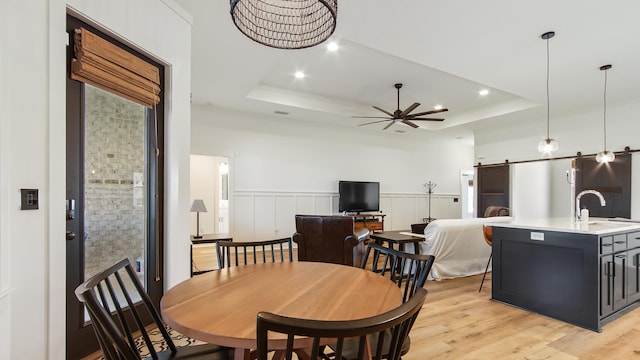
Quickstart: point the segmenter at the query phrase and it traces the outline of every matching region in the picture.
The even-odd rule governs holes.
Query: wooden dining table
[[[322,320],[354,320],[381,314],[402,304],[402,294],[398,286],[383,276],[363,269],[343,265],[315,262],[285,262],[281,263],[267,263],[225,268],[193,277],[178,284],[169,290],[161,299],[161,313],[166,323],[178,332],[203,342],[235,348],[235,360],[246,360],[252,357],[251,353],[256,347],[256,317],[258,312],[265,311],[293,317]],[[286,348],[286,335],[272,334],[268,346],[272,351]],[[295,340],[295,347],[299,349],[310,347],[310,339],[300,338]]]

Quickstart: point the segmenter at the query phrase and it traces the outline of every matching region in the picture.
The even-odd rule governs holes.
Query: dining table
[[[361,268],[329,263],[296,261],[292,262],[263,263],[225,268],[195,276],[176,285],[167,291],[161,299],[161,313],[166,324],[182,334],[207,343],[235,348],[235,360],[249,360],[255,356],[256,340],[256,324],[258,312],[265,311],[292,317],[321,320],[354,320],[374,316],[396,308],[402,303],[402,293],[398,286],[387,278]],[[281,350],[286,348],[286,334],[270,334],[268,346],[270,350]],[[303,349],[311,347],[311,338],[295,338],[294,348]]]

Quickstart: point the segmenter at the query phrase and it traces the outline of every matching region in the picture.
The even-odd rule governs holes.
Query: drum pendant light
[[[328,39],[333,33],[336,27],[338,5],[336,0],[230,0],[230,11],[233,22],[240,31],[252,40],[267,46],[282,49],[300,49],[314,46]]]
[[[612,152],[607,150],[606,135],[606,102],[607,80],[607,70],[611,69],[613,65],[607,64],[609,65],[604,65],[600,67],[600,71],[604,71],[604,79],[603,108],[603,123],[604,145],[604,150],[600,152],[596,155],[596,161],[599,163],[606,163],[614,161],[616,155]]]
[[[555,36],[555,32],[551,31],[545,33],[541,35],[541,38],[546,41],[547,56],[546,79],[546,88],[547,110],[547,127],[546,138],[542,140],[538,143],[538,150],[540,153],[547,154],[557,151],[559,145],[557,140],[550,138],[549,133],[550,121],[549,110],[550,106],[549,105],[550,101],[549,92],[549,40]]]

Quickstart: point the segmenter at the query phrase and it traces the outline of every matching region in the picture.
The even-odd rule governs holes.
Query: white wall
[[[545,123],[539,119],[528,119],[526,123],[519,121],[514,125],[509,124],[509,118],[505,117],[501,126],[491,128],[487,130],[475,130],[475,162],[482,162],[483,164],[502,163],[507,159],[511,161],[528,160],[542,158],[537,151],[537,143],[544,137]],[[584,154],[595,154],[603,149],[602,118],[602,109],[591,109],[581,114],[551,118],[552,136],[560,142],[560,150],[553,156],[575,156],[578,151]],[[640,115],[640,102],[625,104],[607,104],[607,150],[623,151],[625,146],[629,146],[632,150],[640,149],[640,124],[637,120]],[[548,216],[569,216],[569,187],[566,181],[565,171],[570,169],[570,160],[552,160],[550,165],[548,177],[540,180],[549,182],[550,205]],[[640,190],[640,166],[632,166],[632,194],[637,194]],[[640,219],[640,200],[632,199],[631,218]],[[514,195],[529,191],[529,189],[517,186],[513,191]],[[639,154],[634,154],[631,158],[637,158]]]
[[[472,168],[472,146],[449,140],[435,139],[426,131],[424,140],[417,140],[390,132],[379,135],[347,128],[336,128],[310,123],[299,124],[293,119],[267,118],[215,108],[193,105],[192,110],[192,153],[227,156],[230,160],[230,184],[232,199],[230,206],[233,214],[231,232],[238,241],[258,240],[291,235],[295,229],[294,218],[295,213],[337,214],[337,185],[339,180],[356,180],[379,181],[381,185],[381,211],[386,214],[385,229],[409,229],[411,223],[420,222],[427,216],[427,197],[422,184],[431,180],[439,185],[432,197],[432,217],[461,217],[461,211],[459,198],[461,169]]]
[[[68,0],[13,0],[0,2],[0,96],[0,339],[0,359],[65,359],[65,353],[65,192],[65,20],[67,3],[79,13],[142,50],[168,64],[166,99],[167,140],[166,169],[167,173],[166,214],[167,253],[173,254],[167,261],[167,286],[172,285],[189,276],[188,209],[189,194],[190,42],[191,17],[169,0],[110,1]],[[20,188],[38,188],[40,197],[40,210],[19,211],[18,199]],[[28,42],[21,35],[28,24]],[[139,19],[145,19],[143,27]]]

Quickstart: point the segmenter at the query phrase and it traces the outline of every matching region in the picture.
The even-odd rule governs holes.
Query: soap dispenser
[[[588,222],[589,220],[589,210],[585,207],[583,207],[580,212],[580,220],[583,222]]]

